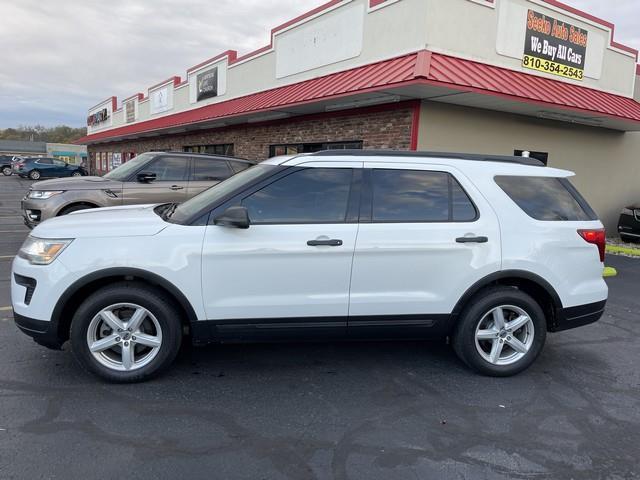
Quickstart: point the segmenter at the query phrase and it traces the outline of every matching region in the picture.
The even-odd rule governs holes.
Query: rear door
[[[446,320],[457,302],[469,287],[488,274],[500,270],[501,258],[500,231],[496,215],[482,195],[466,177],[451,167],[413,164],[365,162],[365,185],[358,237],[355,251],[350,296],[349,332],[354,335],[410,336],[425,332],[425,328],[437,326]]]
[[[123,184],[123,201],[124,205],[133,204],[147,204],[171,202],[181,203],[187,199],[188,173],[190,166],[190,157],[182,156],[163,155],[144,167],[141,171],[156,174],[156,180],[149,182],[138,182],[135,176]]]
[[[234,172],[232,171],[228,162],[224,159],[204,158],[193,157],[192,164],[187,193],[187,197],[190,198],[198,194],[216,184],[232,176]]]
[[[35,161],[32,167],[32,170],[38,170],[42,177],[51,177],[55,176],[55,172],[53,162],[53,160],[49,158],[40,158]]]

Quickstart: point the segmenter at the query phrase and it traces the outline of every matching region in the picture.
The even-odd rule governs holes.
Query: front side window
[[[53,163],[53,161],[51,159],[47,158],[42,158],[36,161],[36,163],[43,165],[52,165]]]
[[[230,177],[232,173],[226,161],[209,159],[195,158],[193,161],[193,172],[190,179],[193,181],[221,181]]]
[[[181,157],[163,156],[148,166],[144,168],[144,172],[154,173],[156,176],[156,181],[182,181],[186,179],[187,166],[189,162],[187,157]]]
[[[152,153],[145,153],[134,158],[121,165],[105,175],[104,178],[106,178],[117,181],[124,181],[128,178],[135,172],[139,170],[147,163],[157,155]],[[102,158],[102,154],[98,152],[96,159],[96,166],[99,171]]]
[[[303,170],[299,170],[274,182],[245,198],[241,204],[248,209],[250,221],[254,224],[339,223],[345,223],[353,173],[352,169],[328,168],[308,168]]]
[[[500,187],[525,213],[536,220],[547,221],[586,221],[597,220],[597,216],[568,180],[564,178],[517,176],[498,176],[494,179]]]
[[[472,221],[478,216],[474,205],[460,185],[449,173],[442,172],[415,170],[376,169],[373,172],[373,205],[372,216],[374,222],[392,222],[409,223],[432,222],[467,222]]]

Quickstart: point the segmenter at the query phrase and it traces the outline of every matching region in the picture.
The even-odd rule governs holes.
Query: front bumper
[[[26,197],[21,200],[21,207],[24,222],[29,228],[33,228],[45,220],[56,216],[57,212],[65,205],[65,200],[62,198],[57,198],[53,197],[45,200],[31,199]],[[55,197],[62,197],[59,195]]]
[[[554,325],[550,330],[554,332],[564,331],[597,322],[602,316],[604,312],[606,304],[606,300],[598,302],[560,309],[557,313]]]
[[[59,336],[57,322],[49,321],[44,321],[30,318],[19,314],[14,311],[13,314],[14,320],[17,326],[22,332],[31,337],[37,343],[51,349],[59,350],[64,342]]]

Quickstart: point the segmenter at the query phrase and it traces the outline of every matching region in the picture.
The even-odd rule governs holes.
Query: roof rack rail
[[[417,158],[440,158],[464,160],[492,162],[512,163],[530,166],[534,166],[545,167],[546,165],[541,161],[531,157],[506,156],[483,154],[475,154],[442,152],[420,151],[371,150],[349,149],[344,150],[326,150],[309,154],[309,156],[357,156],[380,157]]]

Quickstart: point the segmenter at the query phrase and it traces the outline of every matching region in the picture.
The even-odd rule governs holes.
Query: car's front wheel
[[[470,367],[480,373],[491,376],[510,376],[521,372],[530,366],[542,351],[546,338],[547,327],[544,312],[540,306],[531,296],[517,289],[508,287],[497,287],[483,291],[472,299],[462,313],[453,336],[452,343],[457,355]]]
[[[126,383],[146,380],[160,373],[173,362],[179,350],[182,338],[181,315],[177,307],[156,290],[145,285],[136,283],[118,283],[103,288],[90,295],[77,310],[72,320],[70,338],[73,352],[81,365],[90,372],[112,382]]]
[[[82,176],[82,173],[79,171],[75,171],[70,175],[73,177],[78,177]]]
[[[32,180],[39,180],[41,177],[41,173],[37,170],[33,170],[29,172],[28,177]]]

